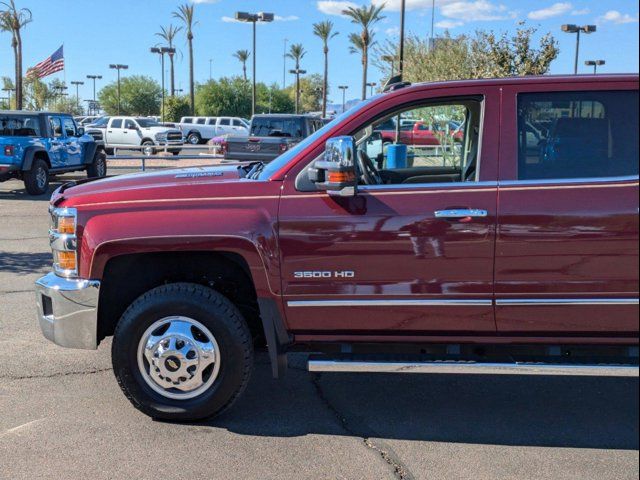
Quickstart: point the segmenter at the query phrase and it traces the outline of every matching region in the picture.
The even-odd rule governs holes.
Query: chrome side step
[[[469,361],[433,361],[425,362],[375,361],[358,361],[323,359],[313,359],[308,360],[308,371],[313,372],[400,373],[432,373],[455,374],[477,374],[546,375],[602,376],[639,377],[639,365],[596,364],[592,365],[582,364],[554,364],[518,362],[512,363],[484,363]]]

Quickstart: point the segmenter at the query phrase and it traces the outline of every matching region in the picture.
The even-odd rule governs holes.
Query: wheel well
[[[240,255],[229,252],[156,252],[150,253],[124,255],[115,257],[108,262],[105,268],[101,285],[98,312],[98,341],[113,334],[117,323],[124,312],[135,299],[146,292],[161,285],[178,282],[187,282],[200,284],[212,288],[227,297],[240,311],[247,322],[254,338],[264,345],[264,337],[255,290],[247,263]]]
[[[48,155],[45,151],[38,151],[34,153],[33,160],[39,159],[43,159],[47,164],[48,167],[51,168],[51,164]]]
[[[142,145],[146,142],[152,142],[150,143],[155,144],[154,140],[153,140],[150,138],[143,138],[141,141],[141,145]]]
[[[193,130],[189,131],[187,135],[195,134],[199,136],[201,136],[200,132],[196,130]]]

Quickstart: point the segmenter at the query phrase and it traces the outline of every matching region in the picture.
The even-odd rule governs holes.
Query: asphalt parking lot
[[[109,340],[96,351],[67,350],[44,340],[36,323],[32,287],[34,280],[49,270],[47,197],[28,197],[19,181],[0,182],[0,479],[157,479],[187,478],[334,479],[628,479],[639,478],[638,378],[594,377],[343,374],[310,374],[304,370],[304,357],[296,356],[285,380],[273,381],[265,355],[260,353],[249,389],[231,411],[208,423],[186,425],[156,422],[136,411],[122,395],[111,371]]]

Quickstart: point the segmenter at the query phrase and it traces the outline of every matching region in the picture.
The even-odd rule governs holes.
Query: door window
[[[122,119],[113,119],[112,123],[111,124],[111,128],[122,128]]]
[[[62,125],[60,119],[57,117],[50,117],[50,123],[52,132],[54,137],[61,137],[63,136]]]
[[[219,125],[224,126],[230,126],[230,119],[226,118],[221,118],[220,121]]]
[[[191,118],[184,118],[182,123],[193,123],[193,119]]]
[[[240,120],[234,119],[233,122],[233,126],[236,127],[244,127],[244,125]]]
[[[63,128],[67,137],[75,137],[76,135],[76,127],[74,122],[72,118],[67,117],[63,119]]]
[[[525,93],[518,95],[518,180],[589,178],[638,175],[639,152],[637,138],[638,126],[638,91],[594,91],[590,92],[571,92]]]
[[[136,124],[131,120],[125,120],[124,127],[126,129],[134,129],[136,128]]]
[[[206,123],[206,119],[204,118],[198,118],[196,121],[196,123],[200,125],[204,125]]]
[[[359,165],[367,163],[378,171],[382,184],[416,184],[462,182],[476,181],[478,177],[482,103],[479,99],[474,98],[448,103],[426,104],[391,112],[360,129],[355,135],[358,148]],[[362,174],[361,183],[368,183]],[[363,155],[366,161],[361,160]]]

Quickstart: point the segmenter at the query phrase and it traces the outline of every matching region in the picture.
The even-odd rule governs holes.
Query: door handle
[[[456,218],[479,217],[487,217],[488,213],[487,210],[479,209],[447,209],[443,210],[438,210],[434,212],[436,218]]]

